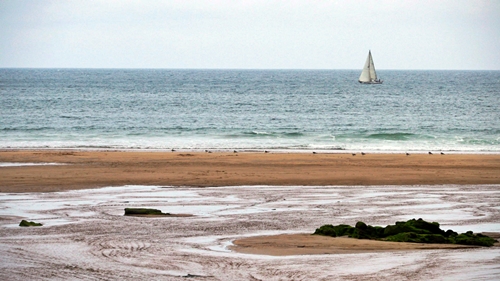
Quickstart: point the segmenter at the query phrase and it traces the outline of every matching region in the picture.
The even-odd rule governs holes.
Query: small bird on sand
[[[352,156],[356,156],[356,154],[354,153],[352,153]]]
[[[429,151],[428,154],[430,155],[434,154],[433,153]]]
[[[234,150],[234,153],[238,153],[238,151],[236,150]]]
[[[171,149],[172,153],[173,152],[177,151],[175,149]]]
[[[317,153],[313,151],[312,153],[315,154]]]
[[[367,155],[363,152],[361,152],[361,155]]]
[[[442,153],[441,151],[441,155],[444,155],[443,151]]]
[[[269,153],[269,151],[265,150],[265,153]]]
[[[410,154],[406,152],[406,156],[409,156]]]

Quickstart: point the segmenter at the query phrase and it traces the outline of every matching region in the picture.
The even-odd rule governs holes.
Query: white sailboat
[[[377,78],[377,76],[373,61],[372,55],[370,50],[363,69],[359,78],[359,83],[368,84],[381,84],[384,82],[383,81]]]

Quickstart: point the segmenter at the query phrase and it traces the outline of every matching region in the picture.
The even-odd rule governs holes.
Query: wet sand
[[[58,163],[67,165],[58,165],[7,167],[0,167],[0,192],[42,192],[127,185],[155,185],[200,187],[217,186],[264,185],[288,186],[293,185],[315,186],[336,185],[404,185],[427,184],[431,185],[450,184],[500,184],[500,154],[480,155],[458,154],[443,155],[414,154],[407,156],[403,154],[372,154],[351,156],[351,154],[269,153],[260,152],[250,153],[217,152],[211,153],[189,152],[162,152],[74,151],[51,151],[47,150],[35,151],[7,151],[0,151],[0,162],[49,163]]]
[[[367,244],[332,244],[322,249],[323,240],[353,242],[358,240],[312,236],[313,240],[302,240],[323,224],[353,224],[360,220],[372,225],[385,225],[414,218],[441,222],[441,229],[452,229],[458,232],[500,232],[500,185],[421,185],[416,186],[261,186],[217,187],[196,188],[182,187],[129,186],[44,193],[0,193],[0,280],[185,280],[189,277],[198,280],[498,280],[500,273],[498,262],[500,247],[486,247],[450,249],[424,249],[416,250],[400,244],[385,249],[366,240],[359,241]],[[154,208],[169,213],[193,214],[189,217],[173,217],[151,218],[124,216],[124,208],[132,207]],[[240,242],[257,239],[253,245],[258,247],[260,237],[267,237],[273,253],[247,253]],[[21,219],[43,223],[42,227],[23,228],[18,226]],[[287,247],[298,249],[304,252],[280,252]]]

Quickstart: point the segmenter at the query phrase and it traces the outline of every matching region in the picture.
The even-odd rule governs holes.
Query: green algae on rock
[[[130,216],[167,216],[171,214],[169,213],[164,213],[160,210],[156,209],[144,208],[125,208],[125,216],[129,215]]]
[[[21,227],[28,227],[37,226],[41,226],[44,224],[38,223],[31,221],[22,220],[19,225]]]
[[[335,237],[346,236],[361,239],[367,239],[400,242],[427,243],[455,244],[485,246],[489,247],[498,241],[486,235],[478,234],[474,234],[471,230],[463,234],[459,234],[451,230],[443,231],[440,227],[439,223],[435,222],[428,222],[421,219],[416,220],[414,219],[403,222],[397,222],[393,225],[389,225],[385,227],[374,226],[368,225],[363,222],[357,222],[355,227],[343,224],[335,226],[331,225],[324,225],[317,229],[313,234]]]

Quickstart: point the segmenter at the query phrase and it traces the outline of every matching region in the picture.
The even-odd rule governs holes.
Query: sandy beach
[[[417,215],[465,230],[470,226],[476,232],[492,231],[491,235],[498,239],[498,185],[500,181],[500,155],[438,154],[369,154],[365,155],[294,153],[177,152],[5,150],[0,152],[0,193],[5,206],[0,217],[4,239],[0,250],[11,260],[22,259],[28,264],[43,264],[46,272],[64,278],[74,276],[67,272],[79,272],[76,276],[113,276],[117,271],[105,265],[122,267],[132,263],[141,270],[120,274],[124,279],[135,279],[137,273],[155,276],[150,266],[161,268],[169,278],[200,276],[208,280],[237,278],[247,279],[298,274],[307,279],[317,274],[328,278],[330,269],[323,260],[342,259],[350,264],[359,259],[363,263],[379,261],[359,274],[339,265],[335,276],[344,278],[381,277],[388,262],[393,264],[391,277],[414,273],[403,268],[415,262],[408,260],[401,265],[396,256],[413,257],[429,276],[439,276],[443,270],[452,276],[463,276],[469,272],[462,269],[448,268],[447,264],[475,252],[481,253],[482,260],[468,260],[480,267],[491,268],[485,258],[498,252],[498,243],[490,249],[457,245],[435,245],[408,243],[396,243],[310,235],[315,228],[327,223],[355,223],[357,219],[372,224],[385,225]],[[122,218],[123,207],[153,207],[181,215],[162,218]],[[52,262],[38,254],[51,246],[75,248],[92,270],[102,270],[99,274],[84,269],[76,256],[60,252],[51,253]],[[254,273],[253,268],[266,268],[267,257],[298,257],[284,262],[272,260],[273,267],[280,268],[280,273],[264,272]],[[38,218],[46,227],[27,230],[13,228],[19,220]],[[10,249],[14,246],[30,245],[37,251],[23,253]],[[312,271],[294,268],[300,263],[318,263]],[[436,269],[424,269],[429,263],[436,263],[435,254],[439,253],[440,261]],[[5,272],[16,272],[16,266],[4,260]],[[140,251],[155,257],[153,263],[143,260]],[[118,229],[127,229],[127,235],[107,229],[111,225]],[[130,186],[112,191],[99,187]],[[27,231],[33,234],[33,239],[23,238]],[[176,257],[167,262],[162,255]],[[64,242],[50,237],[65,237]],[[500,274],[494,270],[488,277]],[[207,260],[220,260],[215,265]],[[88,233],[84,237],[75,233]]]
[[[65,165],[12,166],[0,168],[0,192],[44,192],[138,184],[143,185],[185,186],[196,187],[254,185],[271,185],[286,186],[293,185],[314,186],[337,185],[401,185],[482,184],[500,184],[500,155],[496,154],[473,155],[465,154],[413,154],[408,156],[404,154],[352,154],[268,153],[261,152],[251,153],[217,152],[211,153],[190,152],[80,151],[38,151],[24,150],[18,151],[6,150],[0,152],[0,163],[57,163]]]

